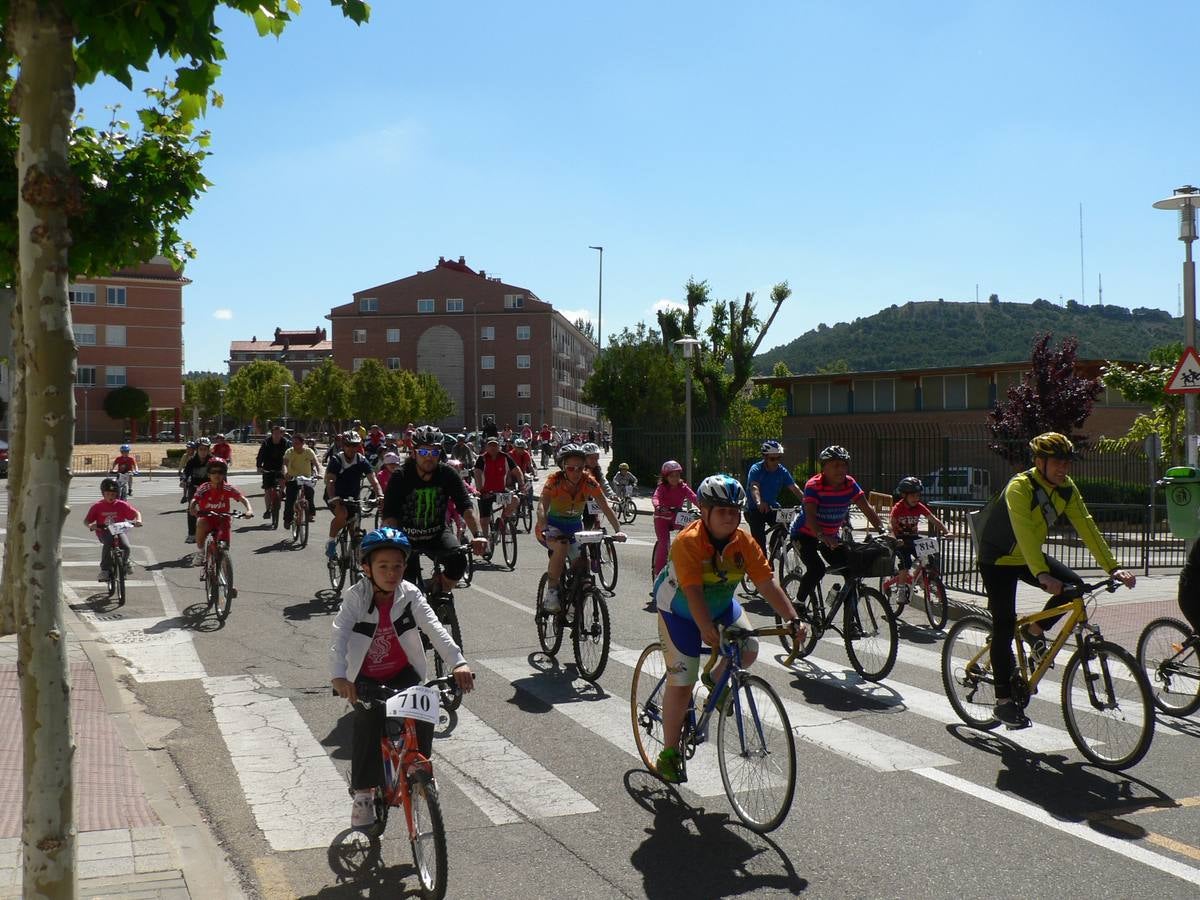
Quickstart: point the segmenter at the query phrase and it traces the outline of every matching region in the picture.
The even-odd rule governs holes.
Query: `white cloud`
[[[584,308],[573,310],[563,309],[558,311],[568,320],[573,323],[579,319],[594,323],[594,316],[589,309]]]
[[[686,313],[687,309],[686,304],[668,299],[661,299],[653,305],[650,312],[655,314],[661,311],[666,311],[672,309],[678,309]]]
[[[233,310],[226,308],[220,308],[213,311],[213,318],[221,320],[231,320],[233,317]]]

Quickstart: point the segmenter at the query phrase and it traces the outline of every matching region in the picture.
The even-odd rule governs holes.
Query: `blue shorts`
[[[660,609],[658,628],[667,667],[668,684],[676,686],[691,686],[697,680],[702,642],[699,629],[694,620]],[[738,602],[734,599],[725,611],[713,618],[714,624],[725,627],[736,625],[747,630],[752,628],[750,621]],[[748,638],[741,644],[743,653],[757,651],[757,638]]]

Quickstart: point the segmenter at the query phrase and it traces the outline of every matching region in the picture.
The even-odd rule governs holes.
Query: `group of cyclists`
[[[433,589],[450,591],[466,572],[466,553],[485,551],[496,496],[530,487],[537,471],[526,437],[485,434],[478,454],[463,435],[444,434],[434,425],[408,429],[394,451],[383,436],[371,457],[362,430],[353,427],[337,437],[322,465],[302,434],[286,435],[278,425],[260,445],[256,460],[266,489],[286,484],[284,520],[290,522],[298,492],[293,478],[323,476],[331,515],[329,553],[346,516],[346,502],[360,497],[364,483],[382,500],[381,526],[363,536],[359,553],[363,578],[344,595],[334,623],[330,662],[332,686],[340,696],[352,701],[364,687],[402,687],[425,679],[424,656],[414,628],[425,632],[463,691],[471,690],[472,675],[460,649],[424,599],[419,564],[422,555],[439,565],[443,581]],[[784,446],[769,439],[743,482],[731,474],[708,475],[693,491],[676,459],[663,462],[651,501],[657,545],[653,561],[653,605],[668,672],[663,711],[664,744],[655,773],[668,782],[684,778],[679,737],[703,646],[716,646],[719,627],[750,627],[735,592],[745,576],[800,642],[810,626],[777,581],[767,558],[766,532],[773,524],[785,489],[799,501],[788,536],[803,568],[798,597],[806,597],[830,567],[844,566],[847,549],[842,529],[855,506],[873,528],[896,538],[902,581],[913,562],[913,548],[922,518],[936,534],[948,531],[922,500],[922,483],[912,475],[899,482],[887,527],[849,471],[850,453],[834,444],[819,454],[820,471],[799,485],[783,463]],[[1002,515],[992,515],[979,538],[979,565],[993,622],[991,661],[996,677],[995,717],[1013,729],[1030,725],[1005,688],[1013,666],[1016,586],[1022,580],[1050,594],[1049,609],[1067,586],[1083,584],[1079,576],[1041,550],[1050,526],[1065,514],[1106,573],[1132,588],[1135,576],[1119,567],[1069,475],[1075,449],[1066,436],[1048,432],[1029,441],[1033,467],[1012,477],[1001,494]],[[576,534],[606,519],[617,542],[626,540],[613,510],[614,488],[631,491],[638,479],[621,465],[610,484],[601,468],[598,444],[565,442],[556,448],[557,468],[542,481],[534,534],[547,553],[546,612],[559,610],[558,583]],[[203,547],[206,533],[217,528],[228,541],[228,517],[209,518],[238,501],[254,514],[246,495],[228,483],[228,444],[219,436],[197,440],[181,470],[188,510],[188,539]],[[377,748],[384,717],[377,709],[356,714],[352,763],[352,827],[362,828],[375,819],[370,794],[380,782]],[[103,527],[112,520],[141,520],[135,509],[115,496],[115,483],[107,478],[87,518],[105,544],[104,567],[112,540]],[[1035,653],[1046,646],[1041,629],[1021,634]],[[753,637],[741,647],[742,663],[749,666],[757,651]],[[684,525],[675,514],[693,504],[699,515]],[[501,522],[516,514],[516,498],[501,510]],[[433,729],[420,732],[426,753]]]

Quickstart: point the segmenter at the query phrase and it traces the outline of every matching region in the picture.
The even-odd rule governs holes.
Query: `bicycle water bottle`
[[[832,606],[836,600],[841,588],[840,584],[834,583],[826,594],[826,606]]]

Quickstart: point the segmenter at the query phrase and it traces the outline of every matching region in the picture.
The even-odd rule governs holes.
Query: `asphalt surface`
[[[629,752],[628,698],[632,670],[618,651],[596,688],[576,678],[568,645],[552,661],[539,650],[531,612],[544,557],[531,536],[522,535],[517,569],[480,565],[472,588],[456,591],[467,656],[479,679],[448,736],[435,742],[434,761],[449,838],[450,897],[716,897],[720,896],[919,897],[1195,897],[1200,884],[1200,781],[1195,774],[1200,720],[1162,720],[1147,758],[1127,774],[1110,773],[1088,764],[1067,739],[1048,753],[1031,753],[1018,741],[1064,729],[1055,689],[1032,704],[1033,730],[980,732],[953,721],[936,665],[942,636],[914,625],[901,627],[901,658],[890,677],[877,686],[857,679],[840,644],[824,639],[810,660],[784,672],[769,641],[756,668],[795,707],[799,784],[789,817],[777,831],[761,837],[737,822],[725,797],[663,786]],[[76,607],[112,636],[112,646],[140,672],[129,685],[153,716],[168,720],[160,737],[251,894],[268,897],[405,897],[416,885],[402,822],[394,818],[383,838],[381,865],[356,876],[336,873],[316,820],[332,817],[349,827],[350,800],[324,767],[348,779],[350,733],[347,706],[328,692],[327,651],[336,599],[330,596],[322,551],[329,513],[320,512],[308,548],[292,550],[288,536],[255,520],[235,523],[233,549],[238,596],[227,623],[205,615],[198,569],[188,568],[183,507],[171,478],[140,484],[134,499],[148,526],[134,533],[136,566],[128,604],[121,610],[78,586]],[[626,529],[633,540],[619,549],[620,579],[610,603],[614,646],[636,652],[656,638],[655,619],[646,608],[653,533],[647,516]],[[248,697],[271,701],[251,741],[222,710]],[[82,515],[98,486],[82,478],[74,484],[67,534],[83,537]],[[80,566],[70,578],[95,577],[94,569]],[[261,490],[253,486],[253,503],[262,511]]]

